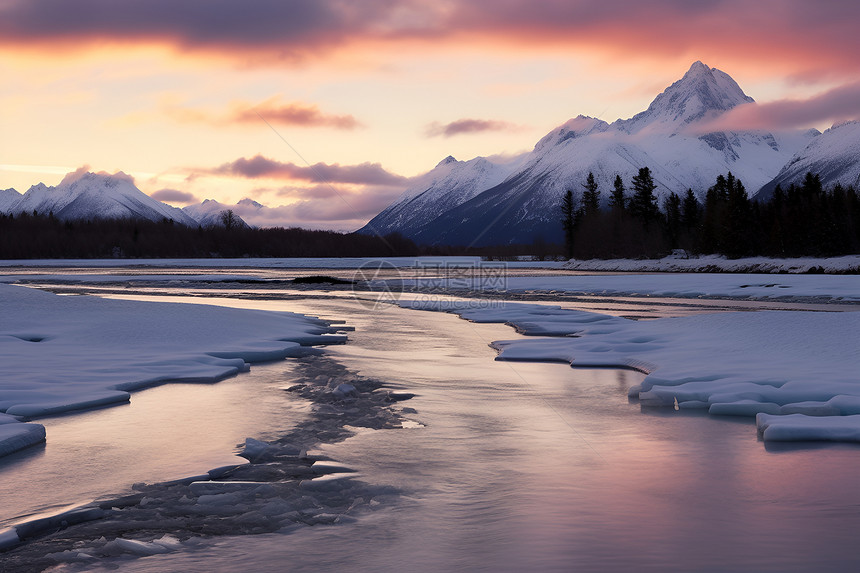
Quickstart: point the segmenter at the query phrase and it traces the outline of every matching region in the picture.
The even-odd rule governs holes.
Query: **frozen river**
[[[846,445],[765,448],[751,429],[752,422],[670,410],[645,410],[627,398],[627,388],[642,381],[641,373],[610,369],[570,369],[568,365],[498,362],[488,342],[518,337],[508,326],[467,322],[449,314],[414,311],[387,306],[373,311],[355,298],[307,292],[288,300],[219,297],[194,301],[249,308],[292,311],[345,321],[356,329],[347,345],[328,347],[324,353],[352,371],[414,393],[406,429],[360,430],[348,440],[320,446],[318,452],[358,471],[358,480],[399,489],[399,500],[344,524],[296,528],[291,533],[211,537],[190,549],[133,560],[121,557],[61,570],[192,571],[379,570],[440,571],[752,570],[757,571],[856,570],[860,563],[855,537],[860,525],[860,447]],[[293,374],[289,363],[254,366],[252,372],[211,386],[169,385],[135,394],[131,405],[43,420],[50,437],[47,445],[19,453],[21,463],[0,462],[3,520],[110,494],[121,494],[135,481],[163,480],[202,472],[231,459],[235,444],[249,436],[268,439],[290,428],[304,416],[303,402],[283,393]],[[696,310],[657,301],[649,308],[622,300],[604,304],[620,314],[683,314]],[[152,436],[141,431],[154,416],[171,430]]]

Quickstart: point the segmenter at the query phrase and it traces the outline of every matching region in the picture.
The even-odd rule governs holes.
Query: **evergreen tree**
[[[576,208],[572,190],[568,189],[563,197],[561,206],[562,218],[562,226],[564,231],[565,241],[565,250],[568,259],[573,258],[573,239],[575,227],[575,220]]]
[[[725,179],[725,208],[721,214],[723,219],[718,223],[723,234],[721,238],[722,246],[721,252],[730,257],[740,257],[752,253],[754,249],[754,234],[752,226],[752,208],[743,183],[730,172]]]
[[[616,175],[613,185],[613,190],[609,202],[610,208],[614,211],[623,211],[625,208],[626,199],[625,198],[625,189],[623,181],[620,175]]]
[[[692,189],[688,189],[683,200],[682,206],[681,221],[684,228],[689,232],[698,226],[701,213],[701,207]]]
[[[599,212],[600,194],[598,189],[598,185],[592,172],[589,172],[586,182],[583,186],[585,190],[583,193],[581,200],[581,206],[582,216],[590,216]]]
[[[681,197],[672,191],[666,198],[664,202],[664,207],[666,214],[666,227],[671,248],[677,248],[679,245],[679,239],[681,227]]]
[[[633,195],[630,200],[629,209],[632,215],[647,225],[650,222],[655,219],[658,213],[657,200],[654,194],[656,187],[649,168],[644,167],[639,169],[638,174],[633,177]]]

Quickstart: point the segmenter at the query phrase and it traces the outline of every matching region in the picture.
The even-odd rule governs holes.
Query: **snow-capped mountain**
[[[709,68],[701,62],[697,60],[683,77],[657,96],[646,110],[627,120],[616,121],[613,125],[624,132],[632,134],[646,129],[666,133],[677,133],[679,129],[701,121],[713,119],[739,105],[754,102],[729,75],[715,68]]]
[[[5,214],[9,212],[14,204],[18,202],[21,199],[22,195],[13,188],[7,189],[0,189],[0,214]]]
[[[420,243],[439,244],[485,245],[505,243],[529,243],[540,237],[550,241],[562,241],[558,210],[563,195],[568,188],[578,194],[589,172],[594,173],[605,202],[616,176],[620,175],[628,187],[640,167],[649,167],[658,186],[657,195],[661,198],[672,191],[680,194],[691,188],[701,197],[720,175],[731,171],[752,191],[772,179],[793,155],[808,144],[814,133],[720,132],[701,133],[699,126],[738,106],[754,103],[732,78],[720,70],[695,62],[684,76],[655,98],[648,109],[626,120],[610,123],[581,115],[550,131],[499,184],[483,187],[465,184],[456,189],[440,180],[429,197],[446,197],[445,201],[427,201],[412,215],[409,201],[421,196],[421,181],[372,221],[387,222],[386,231],[398,231]]]
[[[521,158],[515,158],[497,162],[481,157],[466,161],[457,161],[453,156],[448,156],[427,173],[416,178],[412,185],[393,203],[370,221],[360,232],[383,235],[396,231],[403,232],[403,229],[411,229],[413,233],[440,213],[456,207],[483,191],[500,183],[517,167]]]
[[[777,184],[781,185],[784,189],[793,183],[799,184],[808,172],[818,174],[825,189],[839,183],[845,187],[852,186],[860,190],[860,121],[851,121],[830,128],[811,141],[808,146],[794,156],[782,169],[772,181],[763,186],[755,196],[765,200],[770,198]]]
[[[202,203],[188,206],[181,210],[196,221],[198,225],[205,227],[213,227],[224,226],[224,221],[221,214],[229,210],[233,210],[234,222],[237,227],[250,227],[238,214],[235,207],[223,204],[215,200],[209,199],[205,199]]]
[[[81,170],[69,174],[55,187],[47,186],[42,183],[33,186],[8,210],[13,214],[36,211],[42,214],[51,213],[60,220],[109,219],[143,219],[157,222],[167,219],[189,226],[197,226],[196,222],[181,210],[153,199],[138,189],[134,184],[133,178],[121,172],[114,174],[85,172]]]

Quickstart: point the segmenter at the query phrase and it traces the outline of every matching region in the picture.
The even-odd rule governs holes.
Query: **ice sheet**
[[[307,352],[302,345],[344,341],[346,336],[330,334],[336,330],[318,318],[291,313],[235,309],[202,305],[109,300],[86,296],[60,296],[28,288],[0,284],[0,307],[3,311],[0,333],[0,411],[5,413],[0,421],[0,453],[8,453],[13,446],[29,439],[39,441],[14,417],[31,418],[129,400],[129,391],[170,381],[212,382],[248,369],[248,363],[281,359]]]

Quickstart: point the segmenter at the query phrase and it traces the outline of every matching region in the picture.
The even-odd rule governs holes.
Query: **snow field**
[[[524,361],[555,361],[583,367],[624,367],[639,370],[648,375],[640,385],[630,389],[630,396],[638,398],[643,405],[684,409],[706,409],[713,415],[757,416],[763,440],[823,440],[860,442],[860,312],[819,313],[791,311],[732,312],[636,321],[550,306],[502,303],[475,309],[475,301],[463,301],[458,305],[433,301],[416,303],[404,300],[400,306],[424,310],[445,310],[476,322],[506,322],[525,334],[551,334],[557,337],[493,342],[501,360]]]
[[[0,323],[0,360],[4,365],[0,378],[0,442],[0,456],[44,439],[44,428],[36,424],[22,424],[21,420],[128,401],[130,391],[171,381],[194,382],[213,382],[247,370],[250,362],[268,361],[303,355],[313,351],[304,346],[346,341],[345,335],[333,334],[336,330],[323,320],[297,314],[234,309],[200,305],[109,300],[86,296],[60,296],[27,288],[0,284],[0,306],[3,310],[3,319]]]
[[[576,295],[650,296],[673,297],[706,297],[756,299],[816,298],[829,301],[860,301],[860,275],[829,275],[684,273],[680,274],[648,274],[551,276],[460,279],[467,290],[483,292],[542,293],[560,293]],[[416,287],[420,289],[446,289],[450,284],[449,280],[433,278],[403,281],[404,288]]]

